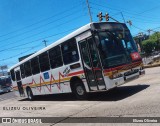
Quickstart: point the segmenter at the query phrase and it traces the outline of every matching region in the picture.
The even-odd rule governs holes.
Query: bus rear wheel
[[[31,89],[29,87],[27,90],[27,94],[28,98],[30,101],[34,100],[34,96]]]
[[[87,93],[84,86],[81,82],[75,82],[73,90],[73,92],[77,99],[82,100],[87,99]]]

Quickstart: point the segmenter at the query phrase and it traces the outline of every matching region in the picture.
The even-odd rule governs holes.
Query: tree
[[[142,42],[142,46],[144,51],[146,54],[147,55],[151,54],[155,47],[155,41],[150,39],[148,40],[146,40]]]
[[[159,51],[160,49],[160,41],[159,36],[160,38],[160,32],[156,32],[150,36],[148,40],[146,40],[142,41],[142,47],[144,51],[146,54],[146,55],[150,55],[152,52],[153,51]]]

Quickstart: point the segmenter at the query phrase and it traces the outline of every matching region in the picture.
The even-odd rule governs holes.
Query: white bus
[[[9,72],[10,70],[14,90],[21,96],[27,96],[32,101],[35,95],[53,94],[64,93],[74,93],[78,99],[84,99],[89,92],[106,91],[113,88],[125,83],[136,78],[145,73],[143,67],[142,60],[137,50],[137,48],[131,35],[129,30],[126,25],[122,23],[112,22],[102,22],[98,23],[90,23],[82,27],[59,40],[53,43],[47,47],[39,51],[32,55],[10,68]]]

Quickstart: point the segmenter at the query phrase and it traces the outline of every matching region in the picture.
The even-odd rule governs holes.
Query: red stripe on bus
[[[105,68],[104,72],[110,72],[116,70],[118,70],[125,67],[131,67],[132,65],[136,65],[142,63],[142,61],[140,61],[127,65],[122,65],[117,67],[106,69]]]
[[[76,72],[72,73],[69,73],[68,76],[73,76],[79,74],[83,74],[84,72],[84,70]]]

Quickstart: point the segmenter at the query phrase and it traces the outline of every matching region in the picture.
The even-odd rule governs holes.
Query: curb
[[[160,64],[155,64],[153,65],[144,65],[144,68],[147,68],[158,67],[160,66]]]

